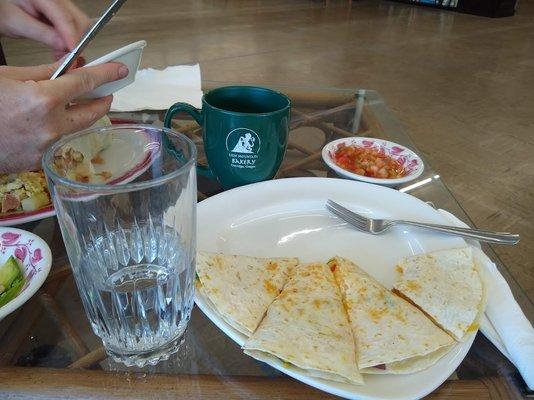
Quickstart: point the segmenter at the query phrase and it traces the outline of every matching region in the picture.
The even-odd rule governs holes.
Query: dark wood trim
[[[79,399],[83,398],[100,399],[185,399],[189,400],[194,398],[211,399],[237,398],[244,399],[263,399],[284,398],[308,400],[335,398],[304,384],[287,377],[272,378],[260,377],[200,375],[173,375],[105,372],[100,370],[25,368],[0,368],[0,398],[19,399]],[[495,400],[516,398],[509,390],[504,377],[469,380],[452,380],[445,383],[427,398],[434,399],[452,398],[457,399]]]
[[[2,47],[1,42],[0,45],[0,65],[7,65],[7,64],[4,53]]]
[[[517,0],[458,0],[458,4],[456,7],[452,7],[428,4],[419,2],[415,2],[412,0],[392,0],[399,2],[420,6],[443,9],[481,16],[496,18],[499,17],[504,17],[513,16],[515,12]]]

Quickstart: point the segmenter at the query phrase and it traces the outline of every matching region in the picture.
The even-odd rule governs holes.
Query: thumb
[[[78,68],[64,75],[53,81],[47,81],[42,83],[44,87],[48,88],[61,98],[69,100],[75,99],[88,92],[106,83],[118,80],[124,78],[128,75],[128,70],[126,66],[120,63],[112,62],[90,67]]]

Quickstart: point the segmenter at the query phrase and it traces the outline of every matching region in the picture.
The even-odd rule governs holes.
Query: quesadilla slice
[[[205,297],[212,308],[216,309],[225,321],[237,330],[247,336],[252,334],[262,319],[268,307],[278,295],[286,282],[290,269],[298,265],[298,258],[262,258],[234,255],[227,255],[216,253],[198,252],[196,268],[197,278],[196,287]]]
[[[438,325],[459,341],[464,341],[469,335],[478,329],[478,322],[484,308],[485,296],[481,279],[474,260],[471,248],[464,248],[444,250],[404,258],[396,267],[400,277],[394,286],[394,290],[412,302],[423,311]]]
[[[355,346],[346,313],[343,307],[341,296],[333,275],[327,265],[318,263],[300,265],[294,269],[282,292],[270,306],[265,317],[255,332],[243,347],[245,353],[261,361],[270,362],[279,359],[305,375],[323,378],[335,381],[362,384],[363,380],[358,370],[355,357]]]
[[[412,373],[429,367],[445,354],[455,342],[451,337],[439,328],[416,307],[390,291],[352,262],[337,256],[328,263],[340,288],[356,344],[358,365],[362,373]]]

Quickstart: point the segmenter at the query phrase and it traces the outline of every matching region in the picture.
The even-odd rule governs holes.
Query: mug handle
[[[172,105],[167,111],[164,118],[164,126],[167,128],[171,128],[172,123],[172,119],[175,114],[179,112],[184,112],[188,114],[202,127],[203,117],[202,110],[200,110],[191,105],[186,103],[179,102]],[[215,179],[215,176],[209,167],[210,166],[205,166],[197,165],[197,172],[201,175],[211,179]],[[168,149],[170,143],[165,143]]]

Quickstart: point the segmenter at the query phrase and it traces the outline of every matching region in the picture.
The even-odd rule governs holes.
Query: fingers
[[[76,61],[76,68],[79,68],[84,66],[88,63],[87,62],[84,56],[79,56]]]
[[[78,30],[82,36],[92,25],[92,20],[82,11],[73,3],[69,0],[66,0],[65,3],[67,7],[75,18]]]
[[[62,38],[58,35],[52,27],[38,20],[18,7],[13,7],[8,22],[11,21],[13,25],[9,27],[10,34],[14,36],[26,37],[43,43],[53,48],[60,48],[64,46]]]
[[[59,60],[67,54],[68,54],[67,50],[65,49],[59,50],[55,49],[52,51],[53,57],[55,60]]]
[[[16,80],[24,81],[33,80],[33,81],[48,80],[53,73],[60,65],[60,61],[52,64],[48,64],[36,66],[26,67],[18,67],[0,66],[0,77]]]
[[[57,69],[63,61],[63,57],[54,63],[50,64],[45,64],[36,66],[22,67],[0,66],[0,77],[16,80],[25,81],[36,81],[49,80],[52,75]],[[84,57],[80,56],[76,60],[72,66],[71,69],[82,67],[86,62]]]
[[[109,112],[112,101],[112,96],[107,96],[102,98],[90,101],[82,104],[78,104],[70,107],[66,110],[66,115],[69,133],[85,129],[89,127]]]
[[[60,77],[53,81],[42,82],[43,86],[54,92],[56,96],[67,101],[75,99],[105,83],[111,82],[128,76],[128,69],[125,65],[118,63],[107,63],[98,66],[79,68],[74,70]]]
[[[46,0],[33,0],[34,6],[48,19],[55,29],[62,40],[64,45],[70,50],[74,48],[82,36],[83,30],[82,32],[83,26],[86,22],[81,16],[81,11],[77,10],[73,12],[74,6],[67,0],[58,0],[54,1]],[[58,47],[54,47],[54,49],[59,49]]]

